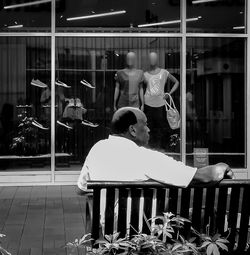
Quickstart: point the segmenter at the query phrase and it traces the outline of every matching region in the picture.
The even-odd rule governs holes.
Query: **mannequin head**
[[[129,52],[126,57],[127,66],[130,68],[133,68],[135,66],[136,56],[134,52]]]
[[[157,53],[153,52],[152,51],[149,55],[149,62],[151,67],[154,67],[158,65],[158,57]]]

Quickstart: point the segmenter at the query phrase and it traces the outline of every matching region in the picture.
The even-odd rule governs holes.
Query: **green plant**
[[[2,247],[2,243],[0,240],[0,255],[11,255],[11,253],[10,253],[5,249]],[[5,235],[0,233],[0,238],[2,238],[7,237]]]
[[[86,247],[87,253],[89,255],[102,255],[106,254],[115,255],[119,254],[126,255],[205,255],[220,255],[220,251],[228,251],[227,243],[228,244],[227,239],[217,234],[211,237],[208,232],[209,226],[207,228],[206,234],[202,234],[195,230],[191,227],[192,238],[186,239],[181,233],[181,229],[184,229],[185,223],[192,224],[189,220],[171,213],[163,213],[163,216],[158,216],[148,220],[144,217],[145,220],[149,229],[150,234],[141,233],[139,232],[130,238],[128,236],[124,238],[119,238],[119,233],[115,233],[112,235],[105,235],[103,239],[95,241],[95,247],[98,246],[98,248],[91,248],[91,242],[90,235],[84,235],[80,240],[76,239],[74,243],[69,243],[65,246],[70,247],[81,248]],[[153,223],[151,227],[150,221]]]

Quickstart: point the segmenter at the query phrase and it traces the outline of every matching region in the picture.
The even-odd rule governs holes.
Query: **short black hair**
[[[131,111],[129,110],[125,110],[127,111],[121,112],[117,117],[115,113],[111,123],[111,129],[113,134],[123,134],[127,132],[129,128],[129,126],[133,125],[137,123],[137,118],[135,114]]]

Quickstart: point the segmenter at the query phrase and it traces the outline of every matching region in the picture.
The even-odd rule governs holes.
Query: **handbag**
[[[168,95],[169,101],[167,100],[165,100],[165,106],[166,110],[167,118],[170,128],[174,130],[180,128],[180,121],[181,123],[180,115],[176,107],[173,99],[171,95],[169,93]]]

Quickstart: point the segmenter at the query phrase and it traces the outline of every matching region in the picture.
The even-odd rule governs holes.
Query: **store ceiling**
[[[57,26],[64,27],[123,27],[127,28],[132,27],[136,27],[140,24],[173,20],[180,20],[180,9],[179,0],[57,0]],[[218,3],[214,3],[198,5],[193,5],[191,1],[188,1],[187,18],[202,16],[202,18],[196,22],[191,22],[187,25],[192,28],[213,29],[230,29],[236,26],[240,26],[244,25],[244,0],[218,0]],[[49,27],[51,18],[50,9],[50,3],[29,7],[7,10],[3,9],[4,6],[9,5],[18,4],[32,1],[30,0],[4,0],[0,2],[0,28],[3,29],[10,25],[21,24],[25,27]],[[118,10],[126,10],[126,14],[119,15],[100,18],[90,19],[75,21],[67,21],[67,18],[72,17],[117,11]],[[180,23],[168,25],[167,27],[176,28],[180,28]]]

